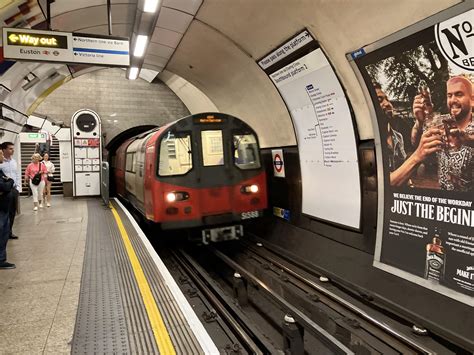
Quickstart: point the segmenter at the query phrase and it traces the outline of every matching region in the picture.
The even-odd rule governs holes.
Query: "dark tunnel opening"
[[[114,177],[114,159],[116,151],[122,143],[131,138],[145,132],[158,127],[157,125],[140,125],[128,129],[122,132],[117,135],[105,146],[104,159],[108,162],[110,167],[109,180],[109,190],[110,196],[116,196],[116,189]]]

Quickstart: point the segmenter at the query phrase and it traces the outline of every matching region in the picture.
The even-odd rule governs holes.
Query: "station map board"
[[[354,229],[360,229],[361,198],[358,156],[353,121],[347,99],[336,75],[327,58],[309,32],[305,30],[260,60],[258,64],[269,76],[280,93],[287,106],[294,124],[298,144],[302,183],[302,212],[312,217]]]

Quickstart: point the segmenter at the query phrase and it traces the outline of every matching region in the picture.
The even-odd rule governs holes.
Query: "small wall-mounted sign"
[[[290,220],[290,210],[288,210],[281,208],[277,207],[273,207],[273,214],[278,217],[279,217],[288,221]]]
[[[282,149],[278,149],[276,150],[272,150],[272,158],[274,174],[275,177],[285,177],[285,171],[283,154],[283,150]]]

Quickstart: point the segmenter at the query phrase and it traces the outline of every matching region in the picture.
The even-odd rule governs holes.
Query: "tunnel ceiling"
[[[163,0],[160,15],[146,55],[144,67],[163,72],[161,78],[166,84],[175,83],[174,75],[192,84],[180,86],[178,96],[187,98],[192,105],[193,95],[187,88],[192,87],[203,92],[210,103],[220,111],[238,116],[253,126],[262,137],[262,145],[267,146],[291,145],[296,143],[293,129],[288,112],[280,96],[269,80],[256,64],[257,60],[291,37],[305,28],[309,29],[325,51],[339,76],[353,107],[359,135],[363,140],[373,138],[373,131],[367,106],[362,90],[356,77],[346,58],[345,54],[382,38],[460,2],[459,0],[401,0],[396,2],[387,0],[338,0],[334,1],[320,0]],[[56,0],[52,5],[52,29],[59,30],[104,34],[108,34],[106,0]],[[0,2],[0,13],[5,26],[30,27],[36,26],[44,20],[37,2],[32,0],[10,0]],[[138,1],[128,0],[112,0],[113,35],[130,37]],[[60,85],[55,82],[50,85]]]
[[[174,51],[201,4],[202,0],[163,0],[159,17],[145,57],[146,66],[157,71],[162,70]],[[108,35],[107,0],[56,0],[51,6],[51,28],[64,31],[90,33]],[[111,0],[112,18],[112,34],[116,36],[130,37],[134,23],[137,6],[137,0]]]

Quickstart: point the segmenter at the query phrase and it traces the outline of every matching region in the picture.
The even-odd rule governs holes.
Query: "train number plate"
[[[248,211],[250,212],[245,212],[241,213],[241,218],[242,220],[246,219],[250,219],[259,217],[259,211]]]

